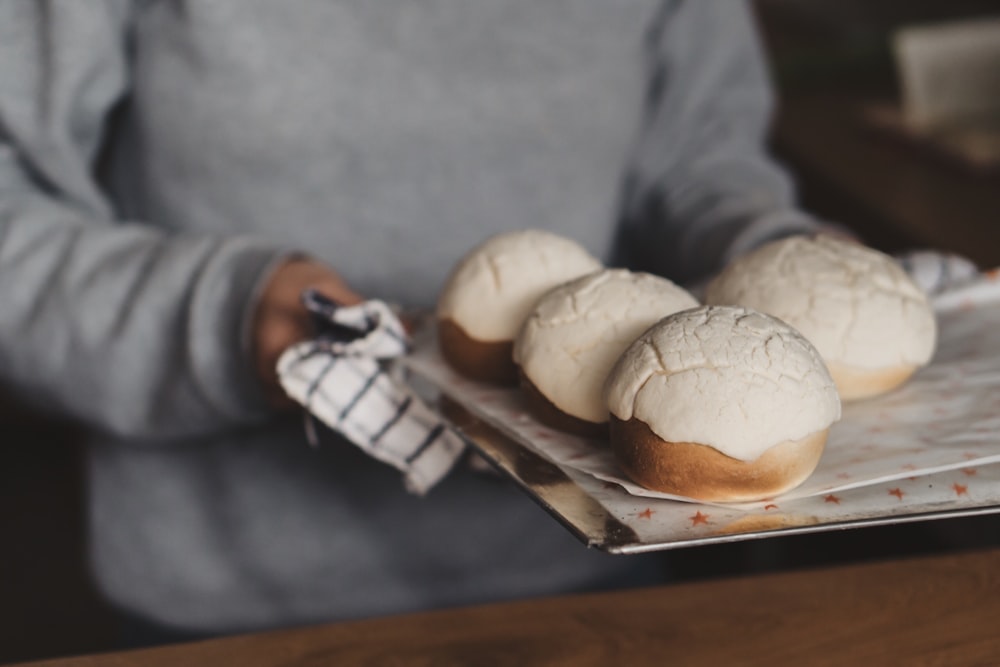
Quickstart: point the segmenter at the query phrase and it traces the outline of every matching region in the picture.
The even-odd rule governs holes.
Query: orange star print
[[[901,501],[905,493],[899,488],[893,488],[888,491],[889,495],[894,495]]]
[[[700,524],[707,524],[709,516],[697,511],[696,514],[688,518],[692,521],[692,526]]]

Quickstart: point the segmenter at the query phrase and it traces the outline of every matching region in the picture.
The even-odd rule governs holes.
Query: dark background
[[[979,172],[933,151],[871,128],[864,113],[872,104],[895,105],[898,95],[888,36],[895,26],[967,16],[1000,15],[1000,2],[979,0],[920,1],[878,0],[757,0],[757,8],[782,100],[774,129],[775,151],[798,176],[803,203],[809,210],[855,228],[872,245],[890,251],[911,247],[942,247],[971,257],[984,268],[1000,265],[1000,175]],[[117,632],[115,614],[98,598],[86,575],[83,501],[85,489],[77,432],[73,426],[50,421],[0,398],[0,445],[6,444],[0,475],[0,663],[115,649]],[[681,580],[933,552],[953,551],[1000,543],[998,520],[983,517],[772,539],[760,542],[695,548],[665,555],[667,565]]]

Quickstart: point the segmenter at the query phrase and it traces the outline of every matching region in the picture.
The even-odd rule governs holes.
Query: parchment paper
[[[940,334],[935,358],[904,387],[888,395],[869,400],[844,404],[843,418],[834,425],[818,469],[799,487],[775,499],[752,503],[723,505],[733,509],[759,510],[797,499],[817,498],[839,505],[841,493],[854,489],[887,485],[885,491],[899,500],[923,502],[950,494],[959,499],[970,496],[970,485],[995,476],[978,473],[983,467],[1000,461],[1000,272],[994,271],[974,282],[934,299]],[[441,359],[432,331],[419,338],[414,352],[405,361],[405,365],[478,417],[577,476],[581,474],[620,488],[639,499],[650,498],[706,503],[646,490],[628,481],[616,465],[606,442],[565,434],[538,423],[526,409],[521,392],[471,382],[455,374]],[[958,476],[951,486],[912,484],[915,479],[951,470]],[[852,497],[862,499],[872,494],[852,493]]]

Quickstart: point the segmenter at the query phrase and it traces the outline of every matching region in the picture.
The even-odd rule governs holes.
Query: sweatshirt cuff
[[[737,258],[769,242],[796,235],[807,234],[814,234],[830,227],[805,213],[793,210],[777,212],[756,218],[739,233],[733,239],[723,256],[722,268]]]
[[[296,254],[288,249],[250,239],[238,238],[225,241],[206,267],[193,298],[189,332],[192,372],[204,398],[219,413],[239,423],[262,421],[273,411],[253,365],[251,351],[252,320],[259,296],[267,279],[276,267]]]

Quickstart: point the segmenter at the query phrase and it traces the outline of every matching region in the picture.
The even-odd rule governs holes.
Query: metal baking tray
[[[543,436],[545,427],[534,423],[529,412],[509,409],[503,419],[485,407],[496,399],[518,402],[518,392],[475,387],[455,376],[439,357],[432,329],[426,328],[417,338],[415,351],[403,363],[417,383],[433,387],[442,412],[475,450],[587,545],[614,554],[636,553],[795,534],[998,513],[1000,505],[1000,334],[1000,280],[994,277],[938,301],[939,345],[935,360],[900,393],[845,407],[843,422],[852,427],[882,417],[871,430],[894,435],[896,441],[921,440],[925,447],[913,449],[914,464],[904,465],[892,476],[859,486],[844,485],[806,497],[784,497],[735,507],[632,495],[617,484],[599,479],[553,457]],[[951,453],[950,465],[939,465],[941,450]],[[836,460],[835,439],[832,431],[828,454]],[[935,456],[934,465],[919,458]]]

